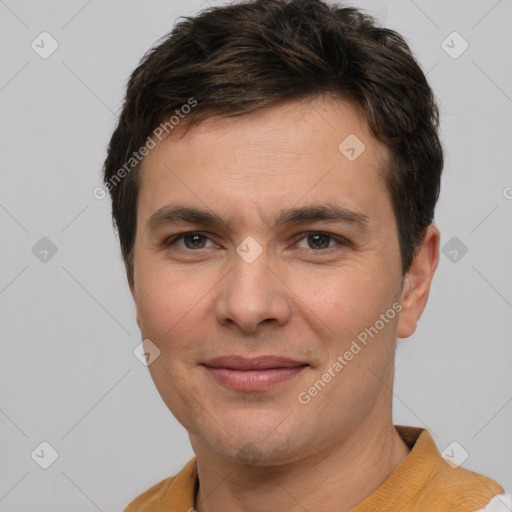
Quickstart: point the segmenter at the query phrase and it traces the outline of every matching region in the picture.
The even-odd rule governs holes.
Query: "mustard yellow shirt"
[[[441,455],[427,429],[395,425],[396,429],[411,451],[390,476],[375,491],[350,512],[474,512],[485,508],[493,498],[496,504],[504,490],[497,482],[485,476],[461,467],[452,467]],[[199,484],[195,456],[183,468],[176,476],[166,478],[141,494],[128,505],[124,512],[186,512],[195,509],[195,497]]]

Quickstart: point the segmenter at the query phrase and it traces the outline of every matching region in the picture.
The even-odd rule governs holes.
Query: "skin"
[[[198,512],[282,510],[349,511],[374,491],[410,453],[393,426],[391,411],[396,339],[411,336],[427,302],[431,281],[439,260],[439,230],[431,224],[405,279],[401,272],[397,227],[389,196],[379,173],[387,164],[389,151],[372,136],[360,108],[349,102],[321,96],[313,100],[293,101],[265,108],[237,118],[208,118],[180,137],[177,133],[159,143],[144,159],[142,184],[138,201],[137,231],[134,249],[134,280],[129,282],[143,339],[149,339],[160,349],[160,355],[148,368],[163,401],[189,434],[197,460],[200,485],[195,501]],[[210,358],[232,354],[285,356],[310,364],[305,371],[265,392],[237,392],[221,386],[201,363]],[[354,225],[321,221],[271,229],[271,217],[285,208],[329,203],[343,206],[368,216],[367,230]],[[298,402],[298,393],[308,390],[349,347],[358,334],[371,326],[398,300],[403,308],[307,405]],[[161,207],[176,203],[207,209],[231,224],[211,229],[187,223],[150,230],[146,220]],[[349,134],[355,134],[367,147],[355,161],[349,161],[337,148]],[[249,264],[237,254],[236,247],[249,235],[263,248],[260,256]],[[205,236],[164,246],[173,235],[196,230]],[[319,231],[334,236],[326,241],[307,238]]]

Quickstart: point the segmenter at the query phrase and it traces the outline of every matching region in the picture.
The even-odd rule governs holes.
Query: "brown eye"
[[[196,234],[188,234],[183,237],[184,242],[186,247],[190,249],[194,249],[203,248],[204,246],[206,237],[204,235]]]
[[[196,250],[205,248],[205,243],[209,240],[207,236],[200,233],[192,232],[184,233],[175,236],[165,242],[165,246],[168,247],[176,246],[181,249],[188,250]],[[179,244],[177,243],[183,240],[183,244]]]
[[[312,249],[320,252],[322,251],[329,252],[331,251],[324,251],[327,249],[334,249],[338,245],[345,245],[346,243],[341,237],[337,237],[333,235],[326,233],[318,232],[307,234],[300,239],[299,243],[306,243],[307,247],[297,245],[301,248],[308,249]]]
[[[315,235],[310,235],[307,237],[310,247],[314,249],[324,249],[328,247],[331,238],[327,235],[321,234],[313,234]]]

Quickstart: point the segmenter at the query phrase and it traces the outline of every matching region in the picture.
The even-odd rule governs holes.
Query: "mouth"
[[[202,364],[216,381],[225,387],[237,391],[243,392],[266,391],[279,384],[289,380],[303,372],[310,366],[306,363],[287,358],[272,356],[263,356],[255,358],[247,358],[240,356],[225,356],[209,360]]]

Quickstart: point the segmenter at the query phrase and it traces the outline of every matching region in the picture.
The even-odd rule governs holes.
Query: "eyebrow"
[[[369,222],[368,216],[360,212],[356,212],[337,205],[328,204],[324,205],[312,205],[281,211],[271,219],[273,228],[321,221],[328,222],[335,222],[355,225],[362,230],[367,229]],[[186,223],[199,225],[212,228],[224,226],[233,231],[231,222],[225,220],[207,210],[183,205],[169,205],[161,208],[152,214],[146,224],[147,229],[154,231],[163,226],[170,226],[180,223]]]

